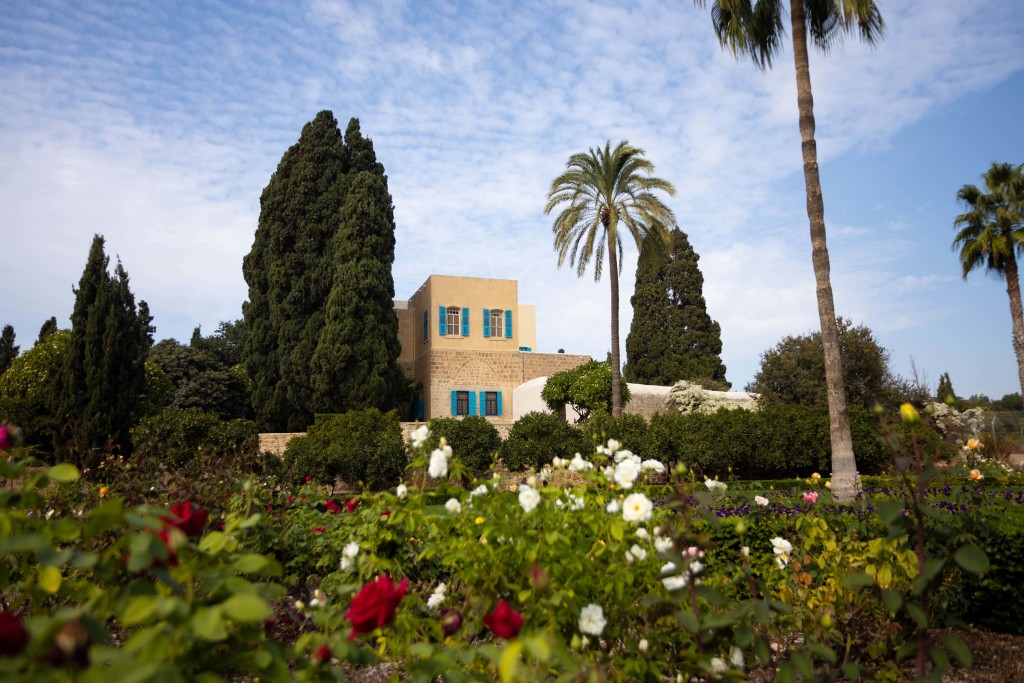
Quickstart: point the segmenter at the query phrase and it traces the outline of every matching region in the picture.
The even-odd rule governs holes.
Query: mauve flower
[[[193,510],[191,499],[182,503],[178,503],[170,507],[171,517],[165,516],[161,518],[164,523],[180,530],[189,537],[194,537],[201,534],[208,521],[208,514],[205,510],[197,509]]]
[[[440,621],[443,633],[447,636],[451,636],[460,628],[462,621],[462,614],[456,610],[446,609],[442,611]]]
[[[813,505],[818,501],[819,495],[816,491],[806,492],[802,497],[802,500]]]
[[[403,579],[396,587],[387,575],[382,575],[366,584],[354,598],[344,616],[352,623],[352,629],[349,635],[350,640],[384,626],[393,620],[398,606],[405,594],[409,583],[408,579]]]
[[[6,450],[13,445],[13,440],[7,425],[5,424],[0,424],[0,450]]]
[[[30,637],[20,618],[8,611],[1,611],[0,616],[0,655],[7,656],[17,656],[26,646]]]
[[[483,619],[484,624],[497,636],[506,639],[510,639],[516,637],[520,631],[523,624],[523,617],[512,608],[509,605],[506,601],[502,599],[491,613],[487,614]]]

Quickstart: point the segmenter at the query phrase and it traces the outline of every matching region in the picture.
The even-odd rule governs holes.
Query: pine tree
[[[58,330],[57,320],[55,316],[53,316],[44,322],[40,329],[36,343],[37,344],[43,341],[47,337]]]
[[[956,401],[958,397],[956,395],[951,382],[948,372],[945,372],[941,374],[938,381],[937,396],[938,400],[943,402],[952,401]]]
[[[56,377],[58,423],[75,420],[79,448],[103,447],[109,441],[126,452],[130,450],[129,430],[145,384],[145,358],[152,341],[152,320],[146,302],[140,301],[137,307],[130,289],[128,275],[119,261],[112,277],[107,271],[109,260],[105,255],[103,237],[96,235],[76,294],[68,360]],[[56,435],[57,446],[64,439]]]
[[[324,111],[304,127],[299,140],[285,154],[261,197],[261,215],[252,250],[242,263],[250,300],[242,307],[248,332],[242,360],[253,383],[253,405],[258,423],[265,429],[300,431],[312,423],[314,412],[337,412],[358,406],[393,407],[404,385],[398,365],[397,321],[393,309],[394,218],[383,166],[376,159],[371,140],[362,136],[357,118],[350,121],[343,140],[332,112]],[[349,386],[329,386],[343,379]],[[358,290],[363,301],[352,299]]]
[[[397,361],[400,350],[397,319],[393,306],[394,287],[391,268],[394,257],[394,223],[391,199],[384,176],[371,171],[358,173],[351,179],[342,213],[342,225],[335,238],[334,252],[337,265],[333,287],[327,304],[326,323],[321,333],[312,366],[315,406],[326,412],[343,412],[354,409],[377,408],[383,411],[389,410],[405,397],[406,381]]]
[[[638,266],[635,290],[631,300],[634,312],[630,333],[626,340],[627,362],[624,372],[627,381],[666,386],[681,380],[704,382],[711,388],[728,388],[726,369],[720,358],[722,348],[720,326],[708,316],[703,295],[703,277],[698,265],[699,256],[692,248],[685,233],[676,228],[672,232],[672,251],[665,257],[659,258],[646,243]]]
[[[13,326],[9,324],[5,325],[0,336],[0,376],[4,373],[18,355],[20,347],[14,344],[15,340],[15,332]]]

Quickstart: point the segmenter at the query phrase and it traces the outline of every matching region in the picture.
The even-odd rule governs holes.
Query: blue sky
[[[0,323],[12,323],[24,350],[51,314],[66,326],[93,233],[101,233],[129,272],[136,297],[149,301],[159,338],[188,339],[195,324],[212,333],[220,320],[236,319],[248,294],[240,269],[257,225],[260,194],[283,153],[320,109],[331,109],[342,124],[357,116],[387,171],[397,220],[396,296],[409,297],[430,273],[519,279],[521,301],[538,305],[538,351],[564,349],[603,358],[609,347],[609,285],[557,267],[544,202],[550,183],[573,153],[623,138],[644,149],[658,172],[680,190],[669,202],[700,256],[709,313],[721,323],[728,379],[739,389],[753,378],[761,353],[785,336],[817,328],[791,54],[787,50],[767,74],[719,49],[707,13],[688,2],[513,2],[370,1],[121,3],[0,1],[0,230],[5,258],[0,273]],[[900,374],[911,374],[911,358],[932,385],[947,370],[959,394],[1018,392],[1005,285],[978,272],[963,282],[951,245],[958,187],[976,182],[993,161],[1024,162],[1024,15],[1012,0],[879,2],[889,31],[874,50],[850,39],[829,54],[810,57],[835,301],[839,314],[872,327]],[[636,250],[628,250],[622,280],[622,338],[628,334]]]

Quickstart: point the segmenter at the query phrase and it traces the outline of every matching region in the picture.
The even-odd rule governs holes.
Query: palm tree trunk
[[[819,315],[825,362],[825,376],[829,410],[832,457],[832,493],[837,502],[853,501],[859,490],[844,384],[844,377],[830,276],[830,266],[827,248],[823,204],[816,150],[812,91],[810,77],[804,9],[804,0],[790,0],[790,9],[797,89],[799,118],[812,252]]]
[[[1024,396],[1024,310],[1020,291],[1018,267],[1014,253],[1011,251],[1005,263],[1005,273],[1007,285],[1007,292],[1009,297],[1012,323],[1013,344],[1018,364],[1018,373],[1021,386],[1021,395]]]
[[[621,381],[619,347],[619,299],[618,276],[617,245],[615,229],[614,225],[608,227],[608,247],[611,289],[611,359],[612,397],[612,416],[617,418],[622,416]]]

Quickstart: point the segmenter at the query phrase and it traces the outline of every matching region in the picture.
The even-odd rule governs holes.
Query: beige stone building
[[[495,423],[513,422],[513,391],[529,380],[573,368],[591,359],[585,355],[538,353],[535,306],[518,302],[518,281],[438,275],[431,275],[408,301],[395,301],[402,352],[398,360],[405,374],[419,386],[420,393],[411,418],[421,420],[452,416],[480,415]]]

